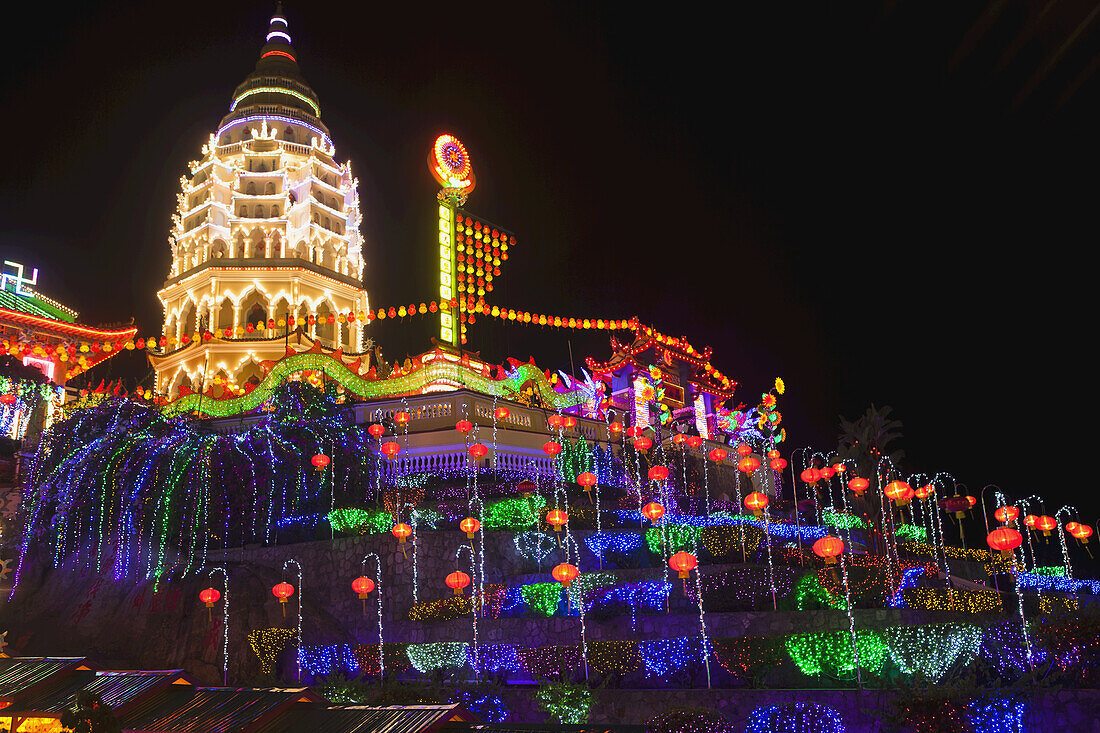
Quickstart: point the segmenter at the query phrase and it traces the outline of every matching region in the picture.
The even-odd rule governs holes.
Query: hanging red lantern
[[[369,593],[371,593],[375,588],[375,582],[371,579],[365,576],[361,576],[353,580],[352,585],[353,591],[358,594],[359,599],[366,599]]]
[[[760,517],[763,513],[763,509],[767,507],[769,503],[768,497],[763,492],[752,492],[745,497],[743,501],[746,508],[751,510],[756,517]]]
[[[836,564],[836,557],[842,553],[845,547],[844,542],[839,538],[826,535],[815,542],[812,548],[815,554],[824,559],[826,564]]]
[[[285,606],[287,599],[293,595],[295,591],[294,586],[286,582],[282,582],[272,587],[272,594],[279,600],[279,603],[284,605],[283,612],[285,617]]]
[[[380,450],[385,457],[389,459],[394,459],[401,450],[400,445],[394,441],[388,441],[380,445]]]
[[[1086,544],[1093,533],[1093,529],[1091,526],[1084,524],[1077,524],[1077,526],[1071,530],[1069,529],[1069,525],[1067,525],[1067,531],[1081,543]]]
[[[728,455],[728,450],[718,447],[720,448],[715,448],[709,451],[708,456],[712,461],[717,463],[724,461]]]
[[[769,465],[772,470],[777,471],[784,471],[788,464],[786,460],[782,458],[774,458],[769,461]]]
[[[473,424],[469,421],[464,419],[456,422],[455,427],[456,430],[464,435],[470,433],[473,429]]]
[[[578,424],[575,416],[570,415],[566,415],[563,419],[563,424],[564,428],[568,429],[575,428]]]
[[[557,509],[549,511],[546,518],[547,523],[553,526],[555,531],[561,531],[561,527],[566,524],[568,520],[568,516],[566,512]]]
[[[207,608],[212,608],[215,603],[220,599],[221,595],[219,591],[213,588],[206,588],[200,592],[199,597],[201,601],[205,604]]]
[[[934,488],[930,485],[924,485],[914,490],[915,496],[919,499],[924,500],[930,497],[934,492]]]
[[[554,567],[551,572],[552,577],[557,581],[561,583],[564,587],[568,587],[573,580],[579,575],[579,571],[577,567],[568,563],[563,563]]]
[[[551,428],[556,429],[562,428],[564,426],[565,420],[562,415],[556,414],[551,414],[547,419],[548,424]]]
[[[1007,505],[999,508],[994,512],[994,516],[997,521],[1007,524],[1014,522],[1019,517],[1019,510],[1016,506]]]
[[[968,503],[970,508],[973,508],[977,503],[977,498],[968,495],[964,497]]]
[[[665,513],[665,509],[663,505],[655,501],[651,501],[644,506],[641,513],[652,522],[651,523],[656,524]]]
[[[559,443],[552,441],[548,441],[543,446],[543,451],[551,458],[555,457],[562,452],[562,447]]]
[[[586,492],[592,490],[590,489],[597,484],[597,476],[590,472],[581,472],[576,478],[577,483],[583,487]]]
[[[800,477],[805,483],[814,484],[818,482],[821,478],[820,471],[816,468],[811,467],[806,469],[801,472]]]
[[[8,405],[14,404],[17,400],[17,396],[13,393],[6,393],[0,397],[0,403]]]
[[[987,537],[987,543],[992,549],[1000,551],[1003,557],[1010,558],[1013,556],[1013,550],[1022,543],[1022,536],[1017,530],[1007,527],[1000,527],[990,532]]]
[[[844,463],[837,462],[839,463],[834,463],[831,467],[833,471],[837,474],[841,474],[846,471],[846,467]]]
[[[893,481],[888,483],[884,490],[884,494],[898,506],[906,506],[915,494],[909,484],[903,481]]]
[[[312,457],[311,462],[315,468],[316,471],[323,471],[330,463],[330,459],[327,455],[321,454],[317,454]]]
[[[945,512],[954,513],[955,517],[960,520],[964,517],[969,508],[969,503],[964,496],[953,496],[943,499],[940,503]]]
[[[670,473],[668,468],[662,465],[657,465],[650,468],[647,473],[649,479],[653,481],[663,481],[667,479]]]
[[[682,446],[686,443],[687,439],[687,435],[682,433],[675,433],[672,438],[672,443],[675,445]]]
[[[653,441],[649,438],[644,436],[633,439],[633,445],[636,450],[645,451],[652,447]]]
[[[836,474],[835,470],[828,466],[826,466],[820,469],[820,475],[822,479],[829,480]]]
[[[470,456],[476,459],[480,459],[487,455],[489,449],[486,445],[479,443],[474,443],[468,447],[468,452]]]
[[[623,426],[621,422],[615,421],[609,422],[609,432],[614,435],[620,434],[623,430]]]
[[[744,443],[740,443],[737,447],[736,451],[738,455],[743,456],[747,456],[753,453],[753,449],[751,445]]]
[[[767,452],[767,457],[769,460],[773,460],[777,459],[781,457],[780,451],[776,449],[772,449]]]
[[[377,438],[381,437],[385,433],[385,429],[383,425],[379,423],[372,423],[368,428],[368,433],[373,436]]]
[[[1027,514],[1024,520],[1025,526],[1029,528],[1034,530],[1038,517],[1037,515]]]
[[[696,557],[690,553],[681,551],[672,555],[669,560],[669,566],[678,572],[679,578],[686,579],[689,575],[690,571],[696,568],[698,563]]]
[[[745,474],[751,474],[760,468],[760,460],[754,456],[749,455],[742,458],[738,461],[737,468]]]
[[[399,544],[403,544],[406,542],[406,538],[411,535],[412,531],[411,526],[405,523],[396,523],[391,530],[391,534],[399,540]]]
[[[1052,517],[1044,515],[1037,518],[1035,524],[1035,528],[1038,530],[1043,532],[1044,536],[1050,536],[1052,530],[1054,530],[1057,526],[1057,521]]]
[[[697,435],[692,435],[687,438],[686,444],[688,448],[693,449],[697,449],[701,447],[703,443],[703,438]]]
[[[522,480],[517,485],[517,492],[526,497],[530,497],[537,489],[536,483],[530,480]]]
[[[406,425],[410,422],[412,418],[411,414],[405,411],[398,411],[394,413],[393,420],[399,425]]]
[[[629,437],[638,437],[643,434],[644,428],[640,426],[631,426],[625,430],[625,434]]]
[[[472,517],[467,517],[460,522],[459,526],[461,530],[467,534],[468,539],[472,539],[481,526],[480,521]]]
[[[471,580],[469,575],[461,571],[454,571],[446,576],[445,581],[446,585],[454,590],[454,595],[463,595],[463,589],[469,585]]]
[[[507,419],[510,415],[510,410],[505,407],[499,407],[495,409],[494,414],[495,419],[499,422]]]

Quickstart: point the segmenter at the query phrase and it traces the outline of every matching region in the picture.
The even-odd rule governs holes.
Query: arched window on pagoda
[[[222,300],[220,307],[217,310],[217,327],[224,332],[225,329],[234,327],[234,307],[232,301],[227,297]]]
[[[269,181],[265,186],[264,195],[272,195],[276,193],[275,186],[274,182]]]
[[[261,204],[257,204],[255,208],[254,218],[262,219],[266,217],[265,207]]]
[[[247,184],[246,190],[246,195],[256,195],[257,191],[256,182],[252,181]]]

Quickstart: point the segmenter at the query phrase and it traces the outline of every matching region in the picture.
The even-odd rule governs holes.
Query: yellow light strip
[[[290,95],[306,103],[313,109],[316,116],[320,116],[319,106],[305,95],[292,89],[277,87],[257,87],[245,91],[232,102],[231,111],[235,110],[241,100],[251,95],[265,93],[277,93]]]

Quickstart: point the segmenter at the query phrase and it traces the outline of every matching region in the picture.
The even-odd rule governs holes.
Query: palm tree
[[[891,445],[902,438],[902,422],[891,417],[892,407],[888,406],[878,409],[873,403],[863,415],[851,422],[840,416],[840,433],[838,437],[838,451],[841,457],[854,460],[860,476],[872,478],[883,456],[888,457],[896,467],[904,457],[904,451],[899,449],[891,449]]]

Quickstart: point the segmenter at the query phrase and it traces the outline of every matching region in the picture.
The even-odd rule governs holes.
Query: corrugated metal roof
[[[420,705],[375,707],[347,705],[316,704],[293,709],[285,716],[262,729],[262,733],[280,733],[284,731],[308,731],[312,733],[422,733],[445,721],[458,717],[468,721],[472,717],[459,705]]]
[[[124,731],[154,731],[158,733],[233,733],[253,729],[267,717],[290,707],[300,700],[317,701],[318,697],[306,688],[287,690],[271,690],[179,687],[159,700],[154,706],[122,715],[121,725]]]
[[[17,657],[15,658],[0,658],[0,700],[11,702],[19,695],[28,691],[46,681],[52,676],[66,673],[84,664],[86,660],[82,657],[67,658]]]
[[[5,709],[12,712],[24,713],[59,714],[73,705],[76,694],[83,690],[96,694],[111,708],[119,710],[135,699],[156,688],[169,685],[176,680],[184,677],[182,670],[168,670],[166,671],[80,672],[65,676],[58,684],[46,685]]]

